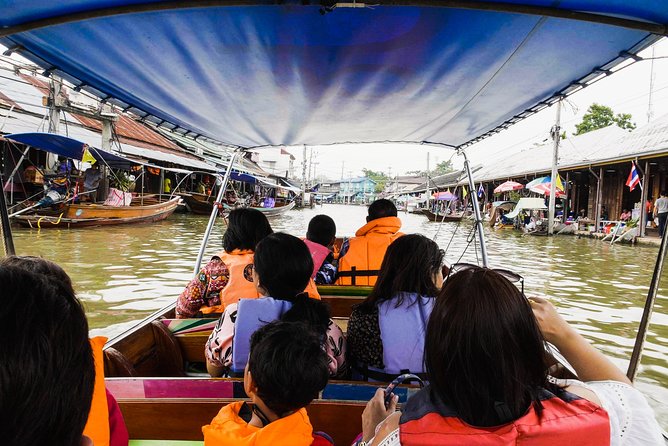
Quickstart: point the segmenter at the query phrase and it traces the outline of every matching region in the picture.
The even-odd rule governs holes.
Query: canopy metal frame
[[[373,6],[417,6],[438,7],[513,13],[557,18],[603,24],[643,31],[662,36],[668,36],[668,24],[655,23],[607,15],[546,6],[499,2],[464,0],[373,0]],[[6,37],[18,33],[36,30],[47,27],[93,19],[129,14],[185,9],[216,7],[265,5],[284,5],[286,1],[278,0],[265,1],[251,0],[180,0],[177,1],[154,2],[105,7],[45,18],[10,26],[0,30],[0,37]],[[311,1],[301,1],[302,6],[322,6],[327,13],[337,7],[352,7],[363,8],[367,5],[362,2],[339,3],[331,0]]]
[[[425,143],[458,149],[467,147],[491,136],[554,104],[558,101],[616,72],[615,68],[630,60],[631,64],[644,60],[636,54],[668,34],[668,24],[637,20],[603,14],[551,7],[514,3],[466,0],[374,0],[373,5],[357,2],[340,3],[330,0],[311,1],[305,0],[297,4],[303,6],[321,6],[324,14],[338,8],[363,8],[373,6],[409,6],[477,10],[504,13],[513,13],[601,24],[651,33],[631,48],[621,52],[614,58],[583,77],[575,80],[548,98],[535,104],[487,131],[457,146],[435,141],[364,141],[371,143]],[[287,3],[283,0],[177,0],[164,2],[140,3],[100,8],[49,17],[0,28],[0,39],[11,39],[12,35],[80,21],[140,13],[183,10],[198,8],[210,8],[242,6],[271,5],[281,6]],[[158,125],[170,124],[174,132],[196,138],[202,137],[218,142],[213,136],[200,134],[145,111],[140,107],[117,98],[94,86],[90,86],[19,45],[10,46],[12,52],[17,52],[45,69],[44,74],[48,76],[55,74],[73,84],[75,88],[89,92],[105,101],[119,106],[124,110],[137,115],[141,121],[148,121]],[[234,149],[252,149],[269,146],[243,147],[229,142],[219,141]],[[334,144],[347,142],[341,141]]]

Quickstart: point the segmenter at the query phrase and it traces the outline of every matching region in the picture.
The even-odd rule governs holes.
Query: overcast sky
[[[318,176],[324,175],[331,179],[340,179],[343,166],[344,177],[361,175],[363,168],[394,174],[402,174],[410,170],[422,170],[426,169],[427,151],[431,152],[430,161],[432,168],[438,162],[452,158],[454,166],[461,167],[463,161],[449,149],[440,147],[411,146],[409,151],[406,145],[386,144],[369,144],[360,149],[359,145],[349,145],[314,147],[314,161],[318,163],[315,167]],[[634,121],[640,127],[648,122],[648,107],[651,65],[651,61],[641,61],[570,96],[562,109],[561,127],[570,135],[575,131],[575,125],[580,122],[588,107],[594,102],[609,106],[617,113],[631,113]],[[498,134],[468,148],[467,152],[473,164],[481,163],[502,153],[518,152],[548,138],[550,129],[554,125],[556,112],[554,105]],[[653,120],[668,114],[668,39],[663,39],[654,46],[655,57],[667,57],[654,61]],[[295,164],[301,166],[302,146],[287,148],[297,159]],[[652,48],[639,54],[645,58],[652,57]]]

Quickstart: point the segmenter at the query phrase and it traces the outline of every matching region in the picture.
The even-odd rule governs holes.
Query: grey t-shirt
[[[661,197],[656,200],[655,205],[656,212],[657,214],[661,213],[664,213],[668,212],[668,198],[665,197]]]

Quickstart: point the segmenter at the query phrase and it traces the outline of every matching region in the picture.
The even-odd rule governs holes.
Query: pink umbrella
[[[495,188],[493,192],[497,194],[510,191],[523,189],[524,187],[525,186],[517,182],[511,181],[506,181],[500,185]]]

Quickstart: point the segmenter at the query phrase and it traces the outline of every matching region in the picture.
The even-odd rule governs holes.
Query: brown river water
[[[40,255],[61,265],[72,277],[79,296],[84,301],[93,334],[115,335],[150,313],[174,301],[190,278],[208,217],[186,214],[172,216],[165,221],[153,224],[73,230],[50,230],[14,229],[17,253],[25,255]],[[650,282],[658,247],[618,245],[573,236],[543,237],[528,237],[511,230],[494,231],[485,228],[491,266],[508,268],[524,276],[526,294],[547,295],[557,306],[561,314],[619,366],[626,370]],[[657,299],[636,385],[649,399],[663,428],[668,429],[668,282],[664,280]],[[446,259],[451,263],[462,261],[477,263],[472,243],[468,243],[472,223],[430,223],[424,216],[401,213],[404,233],[421,233],[436,240],[446,252]],[[350,236],[363,224],[367,208],[359,206],[327,205],[313,209],[295,210],[271,220],[273,229],[303,237],[310,217],[320,213],[328,214],[336,220],[338,236]],[[214,229],[204,260],[221,247],[222,223]]]

